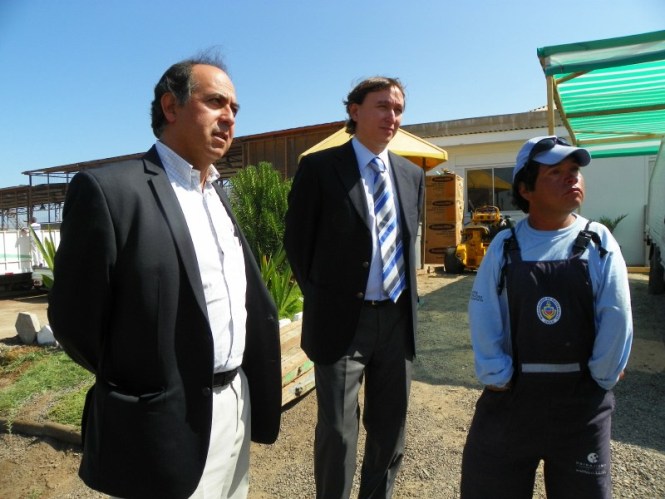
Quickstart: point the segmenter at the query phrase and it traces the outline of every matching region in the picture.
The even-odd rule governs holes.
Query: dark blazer
[[[372,236],[369,225],[369,213],[356,157],[351,141],[342,145],[305,156],[301,161],[292,186],[286,218],[285,246],[292,269],[304,295],[304,308],[302,332],[302,348],[315,363],[332,364],[345,353],[355,333],[368,279],[372,248]],[[424,196],[424,172],[414,164],[393,153],[389,153],[393,174],[393,182],[399,201],[404,250],[412,317],[412,340],[415,353],[417,289],[414,249]]]
[[[144,157],[78,173],[70,183],[64,208],[60,242],[55,261],[55,284],[49,294],[48,315],[55,337],[75,361],[96,374],[96,382],[87,395],[83,418],[83,454],[80,475],[89,487],[120,497],[184,498],[194,492],[202,474],[208,449],[212,412],[213,342],[194,247],[181,208],[154,146]],[[243,367],[251,388],[252,440],[272,444],[278,435],[281,409],[281,377],[279,331],[276,310],[242,234],[236,224],[245,254],[247,285],[247,333]],[[221,189],[216,189],[230,215],[229,203]]]

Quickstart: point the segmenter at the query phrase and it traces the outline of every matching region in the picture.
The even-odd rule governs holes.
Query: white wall
[[[646,248],[644,240],[645,209],[648,190],[648,156],[639,156],[635,157],[603,158],[592,160],[591,164],[582,170],[586,181],[586,200],[581,210],[582,215],[591,219],[597,219],[603,216],[614,218],[624,213],[628,215],[615,229],[614,235],[620,245],[627,264],[633,266],[646,266]]]
[[[8,231],[0,231],[0,274],[13,273],[31,272],[32,268],[31,255],[31,244],[30,235],[21,233],[18,229]]]
[[[0,274],[30,272],[33,270],[32,251],[32,242],[29,235],[23,233],[19,230],[2,230],[0,233]],[[59,230],[39,230],[38,235],[43,242],[47,238],[51,238],[57,248],[60,241],[60,234]]]

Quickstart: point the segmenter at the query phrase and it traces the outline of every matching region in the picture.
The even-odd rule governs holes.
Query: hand
[[[486,385],[485,388],[491,391],[498,392],[504,392],[510,390],[512,386],[512,384],[510,381],[503,386],[490,385]]]

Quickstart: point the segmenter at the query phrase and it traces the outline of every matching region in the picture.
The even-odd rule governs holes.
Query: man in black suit
[[[60,243],[55,260],[54,286],[49,295],[49,317],[55,336],[69,355],[97,377],[88,394],[82,422],[84,447],[80,475],[88,486],[117,497],[199,498],[213,491],[216,497],[247,497],[250,426],[252,441],[274,443],[279,430],[281,406],[280,344],[276,311],[244,237],[231,214],[229,202],[216,181],[219,175],[212,164],[227,152],[233,139],[237,102],[235,90],[222,63],[213,57],[204,56],[172,65],[157,83],[152,108],[152,126],[158,141],[142,158],[82,171],[71,180],[64,209]]]
[[[302,159],[293,182],[286,219],[285,245],[290,263],[304,296],[302,348],[314,363],[318,409],[314,457],[317,498],[347,498],[350,494],[355,468],[359,418],[358,394],[364,376],[365,380],[364,424],[367,434],[360,486],[359,497],[390,497],[404,450],[404,431],[415,344],[417,293],[415,261],[415,243],[424,194],[424,172],[412,163],[388,151],[387,146],[399,128],[405,101],[402,85],[396,78],[375,77],[363,81],[350,92],[345,103],[348,114],[347,131],[355,136],[343,145],[306,156]]]

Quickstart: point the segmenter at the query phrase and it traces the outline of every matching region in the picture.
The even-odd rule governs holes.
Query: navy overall
[[[587,261],[580,259],[590,241],[598,236],[586,230],[580,232],[569,260],[523,262],[515,234],[506,240],[504,250],[507,262],[504,268],[510,318],[514,373],[511,390],[501,392],[485,390],[479,398],[463,455],[462,498],[532,498],[536,469],[543,460],[545,483],[548,498],[611,498],[610,465],[610,429],[614,400],[612,392],[602,389],[591,377],[588,367],[595,336],[593,292],[590,280]]]

